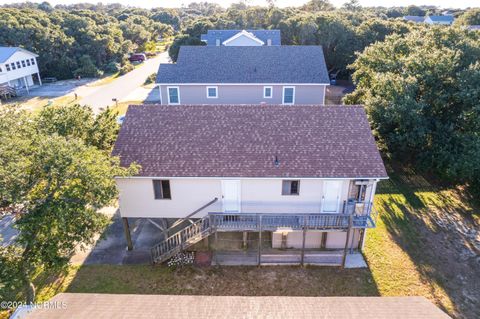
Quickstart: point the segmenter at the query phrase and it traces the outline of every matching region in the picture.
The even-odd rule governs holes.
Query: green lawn
[[[480,318],[478,307],[480,268],[474,257],[466,257],[461,252],[469,247],[468,242],[454,227],[459,223],[466,227],[479,227],[479,209],[462,188],[435,186],[413,171],[397,167],[389,170],[390,180],[381,182],[377,190],[376,207],[380,214],[376,228],[368,231],[365,254],[370,269],[357,269],[345,270],[338,268],[314,267],[242,267],[200,268],[190,267],[174,270],[161,266],[95,266],[71,267],[66,276],[38,277],[38,298],[43,301],[62,291],[73,292],[160,294],[250,295],[338,296],[425,296],[453,317]]]

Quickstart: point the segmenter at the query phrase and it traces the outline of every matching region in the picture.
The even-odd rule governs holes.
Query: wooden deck
[[[233,251],[215,251],[212,258],[212,265],[233,266],[250,266],[259,264],[258,260],[259,256],[258,251],[252,250],[240,250],[236,251],[232,250]],[[266,250],[262,250],[261,257],[261,261],[260,265],[301,265],[301,250],[290,250],[268,249]],[[305,250],[304,257],[304,264],[324,266],[339,266],[342,264],[343,254],[343,250],[326,251],[314,250]]]

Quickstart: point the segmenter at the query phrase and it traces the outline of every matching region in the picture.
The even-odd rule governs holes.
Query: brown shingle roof
[[[221,296],[165,295],[112,294],[60,293],[51,299],[48,307],[37,307],[27,318],[42,318],[55,319],[72,318],[81,319],[104,318],[156,318],[160,319],[179,318],[185,319],[244,318],[313,318],[352,319],[447,319],[451,318],[424,297],[300,297],[278,296]]]
[[[342,106],[298,105],[293,106],[273,105],[183,105],[175,106],[157,105],[129,106],[129,108],[112,154],[120,156],[122,165],[128,165],[134,161],[142,166],[139,176],[164,177],[301,177],[324,178],[383,178],[387,176],[384,166],[370,129],[363,106]],[[275,165],[276,156],[280,164]]]

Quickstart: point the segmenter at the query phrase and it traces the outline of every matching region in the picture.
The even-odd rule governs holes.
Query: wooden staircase
[[[151,248],[152,263],[161,263],[169,259],[192,245],[199,242],[211,234],[210,220],[208,215],[177,232],[160,243]]]
[[[0,98],[6,98],[4,99],[15,97],[18,95],[16,89],[7,85],[0,85]]]

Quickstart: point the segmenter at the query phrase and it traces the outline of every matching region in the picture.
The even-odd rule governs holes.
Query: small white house
[[[0,47],[0,85],[7,86],[17,89],[28,89],[35,84],[42,85],[37,60],[38,55],[24,49],[17,47]]]

